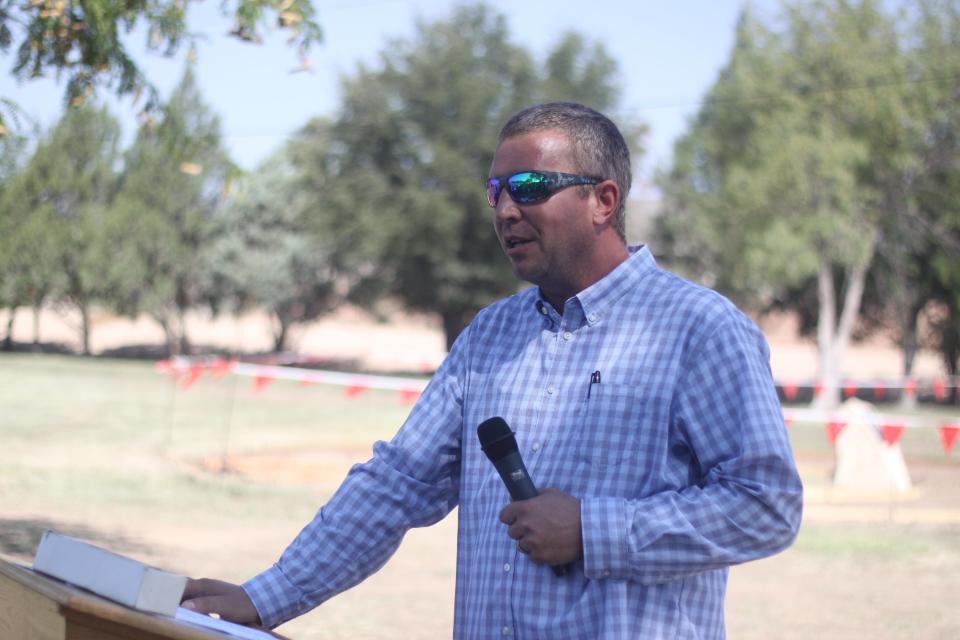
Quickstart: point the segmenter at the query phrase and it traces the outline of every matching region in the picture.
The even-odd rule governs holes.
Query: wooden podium
[[[230,637],[212,630],[204,630],[181,623],[171,618],[154,615],[131,609],[7,561],[0,558],[0,637],[4,640],[223,640]]]

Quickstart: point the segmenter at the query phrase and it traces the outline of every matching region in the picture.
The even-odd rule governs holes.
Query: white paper
[[[245,640],[276,640],[275,636],[262,631],[195,612],[178,606],[175,617],[178,621],[227,634],[232,637],[241,638]]]

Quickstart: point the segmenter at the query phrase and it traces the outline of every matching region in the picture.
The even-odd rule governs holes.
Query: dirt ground
[[[960,557],[960,502],[957,460],[924,458],[909,462],[914,489],[904,496],[832,491],[829,481],[833,460],[828,455],[799,453],[798,461],[807,489],[803,530],[796,545],[779,556],[732,568],[727,601],[728,637],[733,639],[810,638],[891,640],[954,639],[960,636],[960,611],[955,603]],[[318,497],[313,505],[307,496],[283,516],[267,520],[241,517],[235,526],[225,529],[222,522],[161,520],[156,514],[140,513],[134,526],[127,511],[45,514],[0,506],[0,549],[7,557],[29,563],[34,538],[48,525],[92,540],[102,539],[107,546],[172,570],[239,581],[267,566],[338,483],[351,464],[368,456],[368,449],[325,447],[321,449],[276,450],[229,457],[226,478],[246,478],[303,490]],[[308,640],[332,638],[449,638],[452,622],[456,522],[454,513],[436,526],[411,532],[388,565],[364,583],[278,630],[293,638]],[[221,458],[205,458],[192,462],[199,475],[221,474]]]

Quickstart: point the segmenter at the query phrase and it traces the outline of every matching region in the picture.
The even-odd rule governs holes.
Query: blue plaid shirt
[[[562,317],[531,288],[484,309],[461,335],[393,441],[375,443],[373,459],[353,468],[339,490],[289,546],[274,566],[244,584],[265,625],[273,626],[304,612],[371,575],[388,560],[408,528],[431,525],[460,505],[454,636],[463,639],[723,638],[723,605],[728,566],[775,553],[790,545],[799,527],[802,492],[768,365],[768,348],[759,329],[722,296],[658,269],[648,249],[641,247],[606,277],[566,302]],[[497,515],[510,499],[494,468],[479,449],[475,427],[485,419],[500,415],[513,427],[529,473],[539,487],[556,487],[580,498],[584,555],[563,578],[521,555]],[[600,371],[600,384],[590,384],[595,371]]]

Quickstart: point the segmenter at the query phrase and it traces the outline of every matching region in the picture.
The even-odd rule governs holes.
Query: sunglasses
[[[490,177],[486,183],[486,192],[488,204],[492,207],[496,207],[502,191],[505,187],[512,200],[518,204],[531,204],[547,200],[558,191],[570,186],[581,185],[595,185],[601,182],[601,179],[566,173],[543,171],[525,171],[508,176]]]

